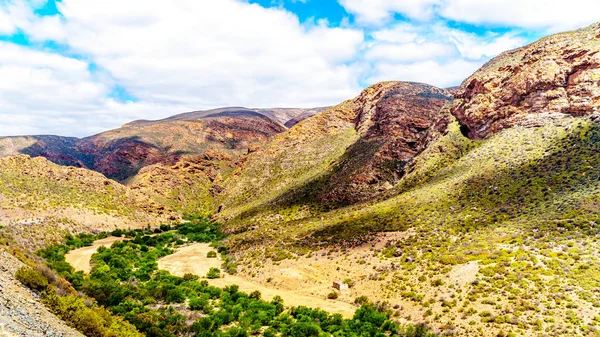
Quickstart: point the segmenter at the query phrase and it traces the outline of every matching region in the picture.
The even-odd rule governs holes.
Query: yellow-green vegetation
[[[368,278],[381,282],[381,299],[404,299],[431,311],[427,319],[440,325],[460,326],[474,334],[482,323],[498,333],[519,335],[535,331],[552,335],[589,335],[595,331],[594,308],[600,306],[598,254],[596,250],[600,207],[600,126],[586,118],[565,117],[535,128],[513,127],[485,140],[473,141],[463,137],[457,124],[451,124],[447,133],[436,140],[412,165],[407,175],[386,199],[323,212],[306,212],[304,218],[299,211],[294,218],[247,213],[230,226],[237,229],[237,221],[252,229],[228,238],[228,244],[243,266],[265,257],[275,261],[306,256],[325,247],[338,252],[369,241],[377,232],[413,230],[408,239],[390,243],[390,250],[380,252],[382,259],[395,262],[400,271],[379,271]],[[470,261],[478,261],[480,270],[474,281],[463,284],[445,281],[442,277]],[[310,204],[310,200],[298,200],[286,210],[291,213]],[[272,213],[283,214],[285,210],[277,209]],[[398,257],[394,255],[395,249],[402,251]]]
[[[76,292],[69,284],[52,270],[38,265],[34,267],[22,267],[16,271],[15,277],[24,285],[41,293],[41,301],[55,314],[69,325],[87,336],[110,337],[133,337],[142,336],[133,325],[125,321],[121,317],[115,316],[89,298],[83,297]]]
[[[184,215],[196,215],[209,216],[214,208],[213,196],[211,190],[213,183],[210,178],[201,168],[192,163],[184,161],[170,167],[159,164],[142,169],[139,174],[132,178],[126,185],[132,189],[142,192],[158,204],[162,205],[170,210],[176,211]],[[223,173],[229,172],[225,167],[219,171]],[[220,166],[226,166],[223,162]]]
[[[114,214],[120,216],[132,216],[144,206],[153,206],[148,198],[140,194],[130,191],[122,185],[108,179],[96,172],[70,167],[62,167],[54,164],[42,158],[30,158],[26,156],[0,158],[0,193],[3,197],[0,201],[0,206],[4,209],[19,209],[40,211],[73,208],[90,210],[98,214]]]
[[[331,175],[335,174],[348,148],[359,140],[360,135],[356,128],[356,120],[365,107],[365,102],[375,102],[387,89],[398,82],[384,82],[365,89],[359,97],[344,102],[317,115],[303,121],[286,132],[277,135],[259,151],[252,153],[234,174],[223,183],[225,191],[216,202],[223,206],[218,218],[228,219],[229,223],[244,228],[248,217],[263,217],[265,222],[274,217],[278,221],[290,221],[304,218],[309,215],[326,211],[329,206],[316,198],[317,193],[326,185]]]

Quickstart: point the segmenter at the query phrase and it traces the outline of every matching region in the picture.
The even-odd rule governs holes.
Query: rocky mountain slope
[[[82,139],[53,136],[0,137],[0,157],[24,154],[34,157],[43,157],[59,165],[85,168],[99,172],[109,178],[125,183],[131,182],[132,189],[148,196],[169,208],[187,214],[211,214],[213,210],[213,196],[220,188],[218,184],[234,170],[241,158],[261,145],[274,135],[283,132],[290,126],[325,109],[248,109],[235,107],[185,113],[157,121],[140,120],[129,123],[120,128]]]
[[[489,62],[465,81],[458,90],[452,109],[452,114],[458,118],[465,131],[471,138],[480,139],[512,126],[525,119],[528,115],[543,113],[560,113],[575,116],[583,116],[597,112],[600,105],[600,89],[598,85],[600,78],[600,27],[596,24],[589,27],[571,32],[559,34],[545,38],[525,47],[504,53]]]
[[[85,169],[57,165],[42,157],[34,158],[23,155],[12,157],[0,158],[0,238],[3,244],[16,251],[32,252],[45,246],[63,239],[66,232],[96,232],[118,228],[139,228],[149,226],[157,226],[162,223],[169,223],[180,218],[179,214],[149,198],[146,194],[109,179],[99,173]]]
[[[229,154],[233,160],[249,148],[265,142],[268,138],[287,129],[284,124],[292,125],[302,118],[306,118],[322,110],[322,108],[310,109],[264,109],[224,108],[219,109],[181,114],[159,121],[136,121],[126,124],[121,128],[83,139],[53,136],[40,136],[6,137],[0,138],[0,157],[22,154],[26,154],[33,157],[42,156],[58,164],[86,168],[97,171],[112,179],[123,181],[133,176],[144,167],[156,164],[172,165],[184,158],[202,156],[206,150],[220,151]]]
[[[321,209],[371,199],[395,185],[404,173],[404,167],[426,146],[427,130],[433,126],[443,105],[452,99],[444,90],[423,84],[399,82],[386,82],[369,87],[356,98],[343,103],[302,122],[288,131],[276,136],[265,146],[248,157],[235,174],[225,182],[220,201],[223,206],[219,218],[226,219],[243,214],[272,213],[277,207],[288,213],[289,209],[307,208]],[[291,214],[279,214],[284,217],[296,217]]]
[[[319,284],[314,265],[327,272],[327,279],[356,279],[355,293],[399,306],[398,314],[421,318],[446,332],[461,336],[474,335],[495,336],[509,334],[535,336],[541,331],[554,336],[582,336],[596,330],[596,306],[600,304],[597,262],[598,225],[600,215],[600,118],[598,112],[597,56],[600,49],[600,26],[596,24],[581,30],[551,36],[529,46],[503,54],[490,62],[462,84],[453,103],[444,107],[444,92],[431,88],[418,120],[399,109],[392,119],[372,118],[373,124],[360,128],[360,111],[378,111],[396,83],[384,83],[369,88],[357,98],[318,115],[277,136],[259,152],[250,156],[237,173],[227,182],[222,212],[216,215],[234,235],[229,238],[229,246],[236,252],[243,275],[263,275],[265,282],[278,276],[282,268],[299,277],[293,281],[309,288]],[[399,161],[407,161],[394,179],[341,179],[331,178],[353,170],[343,167],[351,162],[368,163],[355,172],[386,178],[372,162],[386,162],[382,154],[393,153]],[[348,157],[344,155],[370,136],[389,137],[384,143],[395,151],[361,149]],[[405,91],[392,105],[415,111],[413,91]],[[364,254],[382,231],[392,237]],[[372,192],[372,185],[389,182],[385,192]],[[337,196],[362,195],[356,191],[367,191],[367,198],[345,199]],[[324,206],[332,194],[343,203]],[[365,262],[372,264],[373,272],[365,271]]]

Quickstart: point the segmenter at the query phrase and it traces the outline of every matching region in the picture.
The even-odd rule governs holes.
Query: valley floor
[[[288,284],[288,289],[275,286],[248,278],[233,275],[223,274],[221,278],[208,280],[209,284],[221,288],[231,285],[238,285],[241,291],[249,293],[259,291],[264,299],[269,300],[279,295],[287,306],[306,306],[315,307],[329,312],[342,314],[346,318],[352,317],[357,308],[353,305],[344,301],[328,300],[320,294],[332,291],[331,285],[318,285],[310,288],[296,287],[293,291]],[[168,271],[174,275],[182,277],[188,273],[204,277],[212,266],[220,269],[222,262],[221,258],[207,258],[207,253],[213,250],[208,244],[198,243],[178,249],[176,253],[163,258],[158,261],[159,269]],[[76,271],[83,271],[87,273],[91,270],[90,259],[100,246],[109,247],[115,242],[125,240],[125,238],[109,237],[108,238],[95,241],[92,246],[72,250],[65,257],[66,261],[72,265]],[[276,282],[280,282],[289,271],[282,270],[282,277],[275,278]]]

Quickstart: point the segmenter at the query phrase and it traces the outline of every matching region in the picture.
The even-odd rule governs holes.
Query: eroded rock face
[[[590,115],[600,109],[600,23],[580,30],[559,34],[545,38],[525,47],[504,53],[489,62],[464,82],[458,90],[451,112],[462,123],[465,134],[474,139],[481,139],[517,124],[529,114],[550,113],[561,113],[576,116]]]
[[[429,130],[440,120],[442,107],[452,99],[452,95],[443,89],[420,83],[398,82],[388,87],[370,101],[363,103],[363,108],[356,121],[356,128],[362,137],[349,148],[337,174],[332,179],[329,187],[322,197],[322,201],[348,203],[366,200],[394,186],[403,175],[405,166],[426,147]]]

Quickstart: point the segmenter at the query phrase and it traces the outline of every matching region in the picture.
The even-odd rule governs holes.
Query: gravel
[[[0,337],[11,337],[15,336],[32,337],[42,336],[57,337],[83,336],[82,334],[69,327],[62,321],[50,312],[40,301],[39,295],[25,287],[17,280],[15,279],[14,274],[23,264],[15,258],[7,253],[0,250]]]

